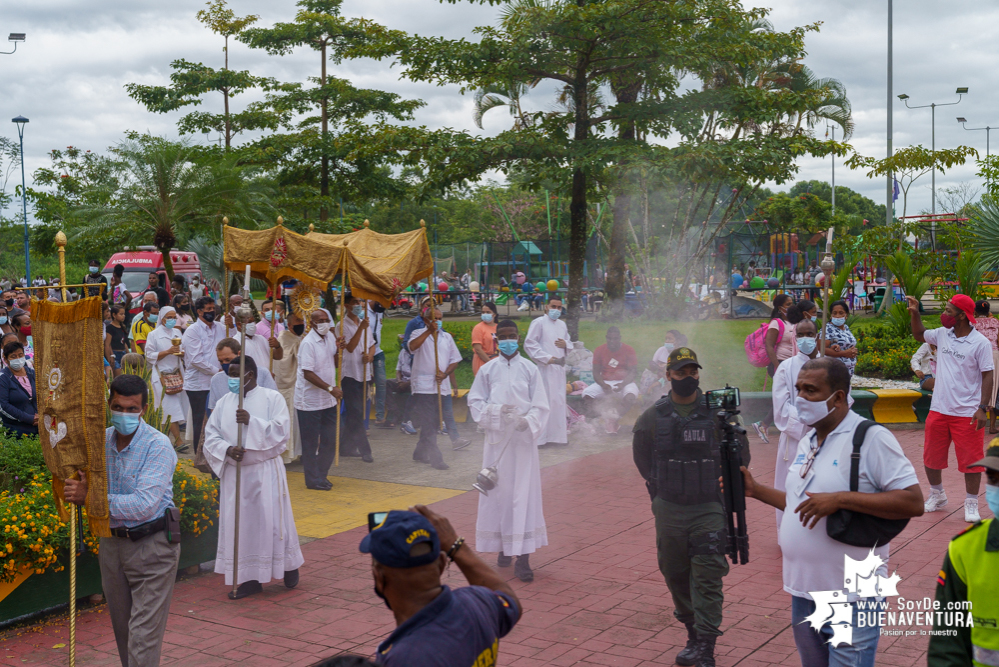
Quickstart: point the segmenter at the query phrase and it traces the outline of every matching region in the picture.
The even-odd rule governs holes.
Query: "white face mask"
[[[244,324],[244,332],[247,336],[251,336],[255,335],[256,331],[256,323],[252,322],[248,322]]]
[[[314,326],[315,330],[319,335],[324,336],[329,333],[330,327],[330,323],[319,323]]]
[[[798,414],[798,420],[803,423],[809,426],[813,426],[831,413],[833,409],[827,404],[835,395],[835,393],[826,400],[812,402],[800,396],[794,398],[795,408]]]

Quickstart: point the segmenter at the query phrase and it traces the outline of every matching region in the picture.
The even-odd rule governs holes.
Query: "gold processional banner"
[[[224,261],[230,271],[241,274],[249,263],[252,275],[272,284],[292,277],[323,291],[338,274],[346,274],[345,283],[352,293],[361,298],[377,300],[388,308],[392,299],[409,285],[432,274],[433,263],[424,228],[401,234],[380,234],[365,228],[352,233],[336,235],[313,232],[303,236],[279,225],[268,230],[244,230],[229,226],[224,227]]]
[[[106,387],[103,369],[103,352],[102,301],[98,296],[70,303],[31,300],[31,309],[40,440],[46,464],[53,475],[53,487],[62,517],[69,517],[64,508],[63,482],[84,470],[89,484],[86,506],[91,533],[100,537],[110,537],[107,472],[105,459]]]

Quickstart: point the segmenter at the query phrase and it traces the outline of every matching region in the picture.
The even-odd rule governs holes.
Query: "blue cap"
[[[426,565],[437,560],[440,552],[440,544],[438,534],[428,519],[421,514],[407,511],[391,510],[383,522],[362,539],[358,550],[363,553],[370,553],[378,563],[390,567],[405,569]],[[424,543],[431,545],[429,552],[418,551],[419,555],[411,555],[414,546]]]

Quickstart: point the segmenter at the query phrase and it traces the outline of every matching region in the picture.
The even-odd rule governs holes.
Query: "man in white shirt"
[[[966,496],[964,517],[966,522],[973,523],[981,520],[978,509],[978,497],[982,467],[972,465],[984,457],[984,435],[988,409],[996,400],[992,395],[994,365],[990,341],[974,328],[974,301],[966,295],[958,294],[951,299],[941,317],[942,328],[926,330],[919,313],[919,302],[913,297],[907,297],[913,336],[917,341],[937,346],[936,374],[930,411],[925,424],[923,457],[926,474],[931,487],[930,495],[926,502],[925,511],[930,512],[944,508],[948,501],[942,482],[942,470],[948,467],[949,445],[953,441],[959,471],[965,475]]]
[[[374,345],[374,351],[372,365],[372,372],[375,384],[375,407],[376,425],[385,426],[387,374],[386,370],[385,353],[380,346],[382,338],[382,330],[385,308],[379,303],[375,301],[368,301],[367,317],[370,322],[370,335]]]
[[[413,456],[414,460],[431,464],[435,469],[444,470],[449,469],[437,445],[437,431],[442,420],[439,414],[438,394],[451,394],[450,376],[461,361],[461,355],[452,337],[442,330],[442,312],[434,307],[423,316],[424,328],[413,333],[408,342],[408,349],[413,354],[412,373],[410,382],[413,402],[412,409],[420,434]]]
[[[335,385],[337,344],[331,328],[331,318],[328,310],[320,309],[311,314],[311,329],[299,345],[295,405],[302,441],[302,458],[307,488],[317,490],[329,490],[333,487],[327,476],[335,456],[336,416],[337,402],[343,395],[341,389]]]
[[[845,573],[846,556],[859,562],[877,558],[877,575],[888,578],[889,543],[872,548],[848,545],[827,535],[827,517],[841,509],[887,519],[906,519],[923,514],[923,499],[914,468],[889,430],[875,425],[867,432],[859,460],[858,492],[850,492],[851,464],[854,431],[865,420],[849,409],[850,374],[845,365],[836,358],[825,357],[809,361],[798,371],[796,409],[802,423],[815,429],[799,441],[785,480],[786,492],[757,483],[743,466],[746,497],[754,497],[784,512],[779,529],[784,589],[792,596],[792,625],[794,638],[803,667],[830,665],[873,665],[880,631],[876,615],[864,624],[857,623],[858,599],[875,600],[860,594],[860,582]],[[817,602],[827,604],[835,600],[848,602],[851,609],[838,611],[835,618],[852,619],[852,643],[829,642],[835,629],[821,620],[815,630],[806,620],[816,612]]]
[[[248,357],[253,358],[259,368],[270,369],[270,363],[271,349],[275,360],[280,360],[283,356],[283,350],[276,337],[268,337],[257,334],[257,323],[251,314],[246,318],[239,318],[239,326],[245,333],[245,349]],[[235,332],[233,338],[239,339],[239,333]]]
[[[216,305],[212,297],[199,298],[195,304],[197,319],[183,334],[181,348],[185,365],[184,385],[191,407],[191,418],[194,423],[193,441],[196,452],[200,444],[205,417],[206,404],[210,391],[212,377],[221,370],[216,355],[217,344],[225,337],[224,327],[216,323]]]
[[[562,300],[556,296],[550,299],[545,315],[534,319],[531,323],[524,341],[524,347],[531,359],[535,362],[544,382],[549,406],[545,427],[537,434],[537,443],[538,447],[567,445],[566,392],[566,353],[570,339],[565,322],[560,319],[562,312]]]
[[[375,346],[372,342],[369,330],[369,320],[365,317],[367,309],[366,302],[347,293],[345,300],[344,316],[342,322],[342,338],[345,346],[342,351],[341,386],[344,396],[344,411],[342,416],[340,450],[340,456],[361,457],[364,462],[374,462],[365,426],[365,403],[367,398],[364,394],[364,382],[372,380],[371,363]]]
[[[189,291],[191,300],[195,302],[201,298],[206,294],[204,286],[200,282],[200,277],[196,275],[193,276]]]

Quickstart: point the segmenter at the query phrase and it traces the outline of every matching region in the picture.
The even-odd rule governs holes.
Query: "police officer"
[[[934,613],[934,623],[929,645],[928,665],[968,666],[999,665],[999,579],[996,575],[999,570],[999,522],[994,518],[974,523],[951,541],[937,580],[936,599],[944,613]],[[999,440],[993,440],[984,458],[972,465],[985,467],[987,476],[986,500],[994,516],[999,516]],[[970,614],[974,624],[966,623]]]
[[[667,377],[671,384],[670,392],[642,414],[634,426],[633,453],[635,462],[649,489],[656,526],[658,563],[674,602],[676,618],[687,627],[688,641],[675,660],[680,666],[715,667],[714,647],[721,630],[723,598],[722,580],[729,570],[725,555],[726,525],[719,480],[721,435],[715,414],[709,411],[699,388],[699,365],[696,354],[688,346],[672,350],[667,363]],[[748,442],[743,435],[742,454],[744,466],[749,464]]]

